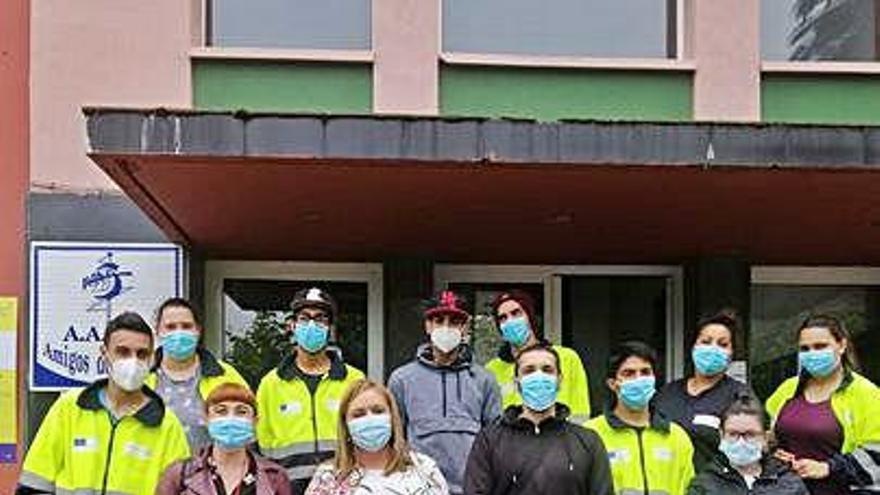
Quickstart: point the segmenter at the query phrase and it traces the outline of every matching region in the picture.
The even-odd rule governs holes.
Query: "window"
[[[869,61],[880,60],[880,0],[761,0],[761,34],[762,56],[764,60],[781,61],[787,60],[796,61],[827,60],[840,61]]]
[[[818,313],[829,314],[840,318],[851,333],[863,372],[876,383],[880,376],[880,357],[870,351],[880,344],[880,286],[844,285],[792,285],[770,284],[753,285],[751,292],[751,324],[749,344],[749,356],[751,385],[761,399],[766,399],[781,382],[797,373],[797,329],[807,316]]]
[[[369,49],[371,45],[371,0],[208,0],[207,7],[208,27],[206,37],[208,45],[227,47],[289,48],[310,49]]]
[[[443,0],[443,51],[450,52],[562,56],[665,58],[675,58],[677,54],[677,13],[681,0],[557,0],[550,3],[531,0]]]

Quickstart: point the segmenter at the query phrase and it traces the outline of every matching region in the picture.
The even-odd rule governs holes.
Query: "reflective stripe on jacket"
[[[676,424],[668,421],[656,414],[652,415],[650,427],[644,428],[636,428],[624,423],[612,413],[609,412],[586,423],[584,427],[596,431],[603,442],[608,453],[616,495],[684,495],[689,484],[694,475],[693,462],[693,446],[685,430]]]
[[[142,389],[150,400],[136,414],[122,418],[114,424],[109,413],[101,403],[98,393],[108,385],[106,378],[84,389],[65,391],[51,407],[27,453],[21,474],[19,492],[88,495],[152,495],[163,472],[170,464],[191,455],[182,426],[174,414],[166,410],[160,398],[146,386]]]
[[[330,371],[320,381],[313,396],[295,363],[295,355],[288,355],[277,368],[271,371],[262,379],[257,392],[258,418],[256,429],[257,441],[263,455],[274,460],[286,468],[291,481],[310,479],[318,464],[333,456],[336,446],[339,403],[346,389],[354,382],[364,377],[362,372],[343,363],[335,352],[327,351],[331,361]]]

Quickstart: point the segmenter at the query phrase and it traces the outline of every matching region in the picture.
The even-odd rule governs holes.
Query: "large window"
[[[749,349],[750,381],[759,398],[766,399],[783,380],[797,374],[797,329],[807,316],[818,313],[829,314],[841,319],[851,333],[863,372],[876,382],[880,377],[880,356],[871,351],[880,345],[880,282],[876,285],[867,285],[864,280],[848,284],[840,278],[823,283],[821,279],[803,279],[803,283],[782,277],[765,276],[756,283],[754,273],[751,294],[751,323]]]
[[[313,263],[240,261],[208,261],[206,265],[206,323],[208,342],[211,347],[220,349],[225,358],[235,365],[252,384],[277,365],[283,356],[290,352],[292,345],[284,333],[286,318],[290,315],[289,304],[297,290],[315,286],[323,288],[333,296],[339,306],[339,316],[335,324],[337,334],[332,344],[348,363],[360,369],[373,378],[382,378],[384,370],[383,349],[382,269],[380,264]]]
[[[678,15],[679,0],[556,0],[552,2],[529,0],[443,0],[443,51],[449,52],[602,57],[675,58],[677,54]]]
[[[208,10],[208,26],[206,39],[208,45],[228,47],[290,48],[307,49],[369,49],[371,45],[371,0],[207,0]]]
[[[794,61],[828,60],[845,61],[870,61],[880,59],[880,0],[761,0],[761,33],[762,55],[764,60],[779,61],[789,60]]]

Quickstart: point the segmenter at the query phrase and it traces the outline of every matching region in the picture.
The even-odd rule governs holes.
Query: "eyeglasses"
[[[323,314],[313,315],[305,313],[300,313],[296,315],[295,320],[296,323],[308,323],[312,321],[324,325],[328,325],[330,321],[329,315]]]
[[[752,431],[737,432],[735,431],[724,431],[723,436],[727,439],[736,441],[741,439],[747,441],[758,440],[762,438],[763,434],[762,432]]]

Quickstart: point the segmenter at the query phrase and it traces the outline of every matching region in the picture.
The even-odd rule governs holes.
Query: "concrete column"
[[[747,359],[750,313],[751,266],[747,260],[737,257],[712,257],[693,260],[685,264],[684,280],[685,304],[685,343],[687,357],[696,336],[696,323],[701,317],[715,312],[723,308],[734,308],[739,316],[741,331],[734,337],[735,359]],[[692,364],[688,360],[688,371]]]
[[[375,113],[388,114],[435,115],[439,112],[439,55],[441,43],[441,0],[383,0],[372,2],[372,22],[374,61],[373,76],[373,109]]]
[[[26,197],[29,180],[29,110],[30,2],[26,0],[6,0],[0,3],[0,93],[0,149],[2,153],[2,164],[0,168],[0,296],[18,298],[17,338],[18,358],[17,366],[18,389],[16,404],[0,404],[3,414],[18,414],[17,464],[0,464],[0,493],[12,493],[17,480],[21,457],[24,453],[21,440],[24,421],[22,398],[25,388],[24,376],[26,359],[24,340],[26,320],[24,314],[26,287],[25,259],[26,245]]]
[[[424,335],[421,302],[432,295],[434,262],[422,260],[386,260],[383,265],[383,275],[385,318],[384,342],[385,348],[385,371],[387,375],[400,365],[412,359],[417,346],[424,341]]]
[[[691,56],[696,64],[693,87],[693,107],[694,119],[700,121],[759,121],[761,117],[760,102],[760,0],[688,0],[686,4],[685,23],[686,29],[685,54]]]

